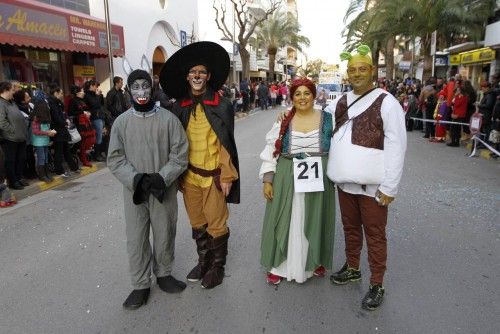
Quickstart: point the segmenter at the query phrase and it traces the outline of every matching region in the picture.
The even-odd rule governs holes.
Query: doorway
[[[152,65],[153,75],[159,75],[160,72],[162,67],[166,60],[166,56],[164,50],[159,46],[155,48],[153,55],[153,60]]]

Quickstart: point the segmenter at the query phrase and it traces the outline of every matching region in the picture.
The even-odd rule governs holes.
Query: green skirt
[[[293,159],[279,157],[273,181],[273,200],[267,202],[266,210],[263,225],[261,245],[261,263],[268,271],[279,266],[287,257],[288,240],[294,191],[293,172]],[[329,180],[326,174],[327,157],[322,157],[323,169],[324,191],[305,193],[304,199],[305,203],[305,211],[304,232],[309,244],[305,271],[312,271],[321,265],[328,269],[332,267],[333,248],[335,228],[335,191],[333,182]]]

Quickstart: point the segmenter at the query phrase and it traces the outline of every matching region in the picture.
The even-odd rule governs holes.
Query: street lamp
[[[114,75],[113,64],[113,58],[111,40],[111,26],[109,14],[109,7],[108,0],[104,0],[105,12],[106,33],[107,37],[108,55],[109,66],[110,76],[109,78],[110,82],[110,90],[113,86],[113,79]]]

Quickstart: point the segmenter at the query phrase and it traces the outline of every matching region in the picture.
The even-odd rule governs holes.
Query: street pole
[[[232,61],[233,73],[233,81],[237,86],[238,84],[236,77],[236,58],[235,60],[236,54],[235,49],[236,51],[235,44],[235,33],[236,11],[233,6],[233,30],[232,39],[233,57]]]
[[[105,18],[107,37],[108,54],[109,68],[110,78],[109,76],[110,84],[110,90],[113,86],[113,79],[114,75],[113,64],[113,58],[111,40],[111,26],[109,14],[109,7],[108,0],[104,0],[105,12]]]
[[[432,55],[432,74],[431,74],[434,78],[435,74],[435,55]]]

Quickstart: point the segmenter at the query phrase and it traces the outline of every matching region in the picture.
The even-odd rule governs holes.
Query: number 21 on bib
[[[323,170],[322,161],[321,157],[308,157],[304,159],[293,159],[294,165],[294,188],[295,192],[317,192],[324,191],[323,176]]]

